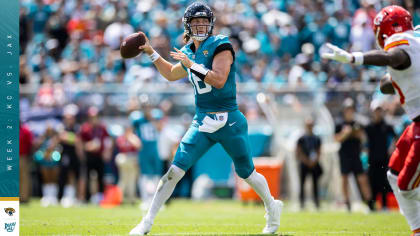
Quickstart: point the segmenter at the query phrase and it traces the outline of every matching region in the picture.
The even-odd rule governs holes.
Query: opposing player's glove
[[[343,63],[353,63],[359,65],[363,64],[363,53],[359,52],[350,53],[336,46],[329,43],[325,45],[333,52],[327,53],[322,53],[321,56],[322,58],[327,59],[334,60]]]

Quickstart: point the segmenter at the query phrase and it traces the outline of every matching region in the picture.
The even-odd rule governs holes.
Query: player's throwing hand
[[[192,66],[193,62],[182,52],[176,48],[174,46],[174,48],[176,52],[172,51],[170,52],[170,56],[176,60],[180,61],[185,67],[190,68]]]
[[[145,34],[145,44],[141,46],[139,46],[140,51],[141,50],[145,50],[143,51],[145,52],[149,55],[153,54],[154,52],[154,51],[151,45],[150,44],[148,37]]]

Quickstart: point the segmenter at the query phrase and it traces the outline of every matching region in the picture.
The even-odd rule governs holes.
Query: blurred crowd
[[[173,109],[171,99],[146,104],[149,98],[134,93],[133,99],[126,94],[107,97],[93,90],[87,95],[77,90],[93,84],[113,88],[116,83],[127,86],[166,83],[152,65],[148,57],[142,55],[132,60],[122,60],[118,50],[122,39],[132,33],[140,30],[146,33],[154,47],[163,57],[171,61],[169,51],[174,47],[181,48],[183,28],[181,19],[189,0],[20,0],[20,88],[30,87],[35,88],[36,94],[23,94],[21,104],[20,156],[21,174],[21,200],[26,203],[32,193],[43,197],[41,203],[45,206],[59,203],[68,206],[87,201],[98,203],[105,199],[106,186],[118,184],[130,203],[140,194],[145,210],[160,176],[171,159],[175,148],[191,118]],[[319,56],[327,41],[351,51],[367,51],[376,48],[372,27],[373,18],[378,10],[387,5],[394,4],[402,5],[411,12],[415,25],[420,24],[420,2],[413,0],[246,0],[212,0],[208,2],[214,11],[216,20],[214,32],[229,36],[236,52],[237,82],[268,88],[302,88],[319,93],[324,89],[338,88],[342,85],[374,85],[385,73],[385,68],[347,65],[324,61]],[[301,179],[310,173],[318,178],[322,173],[318,168],[316,150],[322,144],[299,148],[312,150],[299,151],[299,160],[303,162]],[[397,137],[406,120],[395,119],[395,115],[401,115],[401,108],[397,103],[391,102],[380,106],[391,120]],[[356,96],[354,109],[365,116],[363,127],[367,126],[376,109],[369,108],[368,96]],[[343,103],[331,91],[321,96],[320,103]],[[112,102],[122,112],[123,121],[105,120],[116,112],[109,107]],[[257,103],[243,103],[240,99],[242,111],[249,111],[248,118],[252,117]],[[371,201],[368,193],[367,180],[360,177],[365,201]],[[347,186],[347,171],[359,175],[360,169],[343,169],[343,186]],[[183,125],[170,125],[169,115],[176,115]],[[332,110],[334,118],[340,119],[340,111]],[[344,126],[340,120],[336,132],[340,133]],[[371,190],[384,189],[375,185]],[[186,79],[174,83],[189,83]],[[365,136],[374,131],[366,129]],[[349,199],[345,198],[346,203],[350,207]],[[381,161],[379,169],[384,168]],[[306,162],[305,155],[311,160]],[[379,101],[382,97],[375,95]]]
[[[378,10],[385,5],[396,4],[404,6],[412,13],[415,25],[420,24],[420,2],[412,0],[343,0],[339,1],[325,0],[268,0],[264,1],[248,0],[208,1],[216,16],[215,32],[230,36],[236,52],[237,78],[239,82],[260,82],[278,87],[286,85],[291,86],[315,88],[325,86],[334,86],[338,83],[357,81],[369,82],[378,80],[383,74],[383,69],[358,67],[331,63],[321,60],[319,56],[324,44],[330,42],[351,51],[365,51],[375,48],[375,38],[372,31],[372,20]],[[164,82],[145,56],[132,60],[122,60],[118,51],[121,40],[129,34],[140,30],[146,33],[154,46],[164,58],[169,59],[169,52],[173,47],[182,48],[183,25],[181,19],[189,0],[144,1],[123,0],[21,0],[20,25],[21,65],[21,84],[52,84],[61,83],[64,89],[76,83],[131,83],[138,80],[156,82]]]

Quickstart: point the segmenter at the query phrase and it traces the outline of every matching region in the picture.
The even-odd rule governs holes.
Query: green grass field
[[[195,202],[184,200],[175,200],[159,214],[149,235],[259,235],[265,223],[263,206],[243,205],[237,201],[217,201]],[[37,201],[32,201],[29,205],[21,205],[20,235],[126,235],[141,220],[141,213],[137,206],[126,205],[110,209],[105,209],[95,206],[84,206],[67,209],[56,207],[42,208]],[[378,213],[370,214],[322,211],[324,212],[289,212],[287,202],[280,225],[279,235],[311,235],[315,236],[328,235],[335,235],[339,236],[346,235],[373,235],[409,235],[410,231],[404,217],[397,212]]]

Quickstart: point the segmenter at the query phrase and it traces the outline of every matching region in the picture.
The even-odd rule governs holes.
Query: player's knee
[[[173,181],[177,182],[185,175],[185,171],[175,165],[172,165],[164,176],[162,177],[162,181],[164,182],[169,181]]]
[[[242,165],[244,166],[236,167],[235,166],[235,170],[237,174],[240,178],[245,179],[249,177],[252,173],[254,170],[254,166],[248,165]]]
[[[245,155],[241,155],[243,156],[238,156],[234,158],[233,159],[235,168],[235,172],[236,172],[238,176],[244,179],[248,178],[250,176],[254,169],[254,167],[251,156]]]

